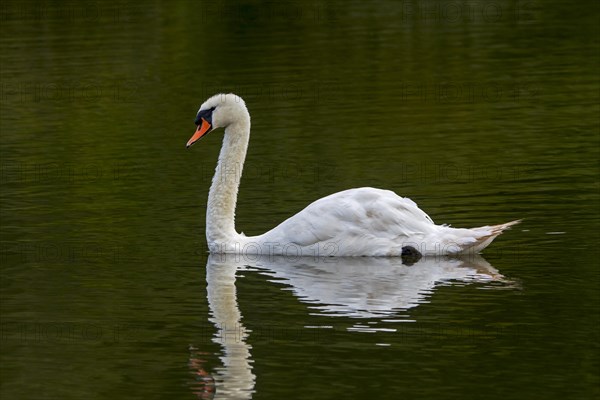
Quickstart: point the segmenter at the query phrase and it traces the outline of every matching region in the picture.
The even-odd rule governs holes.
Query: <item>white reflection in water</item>
[[[229,256],[238,268],[254,269],[272,277],[272,282],[282,283],[291,286],[291,291],[302,301],[309,304],[315,315],[342,316],[357,318],[376,318],[396,316],[399,310],[406,310],[427,302],[435,286],[447,284],[506,282],[505,278],[485,260],[480,255],[470,255],[463,258],[435,257],[410,260],[399,258],[381,258],[363,257],[341,258],[314,258],[306,257],[289,260],[284,257],[264,257],[253,262]]]
[[[288,285],[292,292],[303,302],[308,303],[316,315],[361,318],[376,318],[382,321],[415,322],[398,314],[402,311],[411,309],[427,301],[436,286],[453,284],[509,282],[481,256],[473,255],[463,258],[450,258],[442,257],[414,259],[361,257],[357,258],[288,258],[281,256],[258,256],[222,255],[210,255],[207,265],[207,292],[211,315],[210,320],[217,328],[213,341],[221,345],[222,349],[221,361],[223,366],[216,369],[214,374],[209,374],[197,367],[202,365],[197,355],[192,354],[191,365],[204,382],[202,390],[195,393],[202,398],[248,399],[252,397],[256,378],[252,371],[251,348],[247,341],[250,334],[241,322],[242,317],[238,306],[235,283],[237,271],[257,271],[270,277],[270,281]],[[369,322],[355,325],[348,330],[364,332],[395,331],[389,328],[375,328]]]
[[[199,398],[222,399],[250,399],[254,391],[255,377],[252,371],[250,350],[251,346],[247,343],[248,333],[241,321],[242,317],[238,306],[235,283],[236,275],[239,265],[222,260],[218,261],[215,257],[211,256],[207,264],[207,295],[211,315],[209,319],[217,329],[213,341],[221,345],[222,349],[221,361],[223,366],[215,369],[214,373],[210,377],[211,382],[215,387],[208,385],[202,385],[194,391]],[[194,359],[199,358],[192,353],[192,368],[198,372],[198,368],[194,368]],[[206,377],[203,373],[202,380],[206,381]],[[203,363],[197,363],[200,367]]]

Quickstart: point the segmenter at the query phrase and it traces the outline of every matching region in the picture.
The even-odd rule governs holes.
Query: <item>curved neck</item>
[[[208,198],[206,221],[206,235],[209,246],[233,241],[239,236],[235,229],[235,213],[238,191],[249,140],[250,130],[250,121],[249,116],[229,125],[225,130],[223,142]]]

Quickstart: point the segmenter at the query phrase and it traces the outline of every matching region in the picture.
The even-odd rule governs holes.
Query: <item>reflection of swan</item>
[[[232,94],[220,94],[210,98],[200,107],[196,119],[197,130],[187,143],[188,147],[215,128],[224,127],[225,133],[217,167],[208,198],[206,234],[211,253],[227,253],[287,254],[291,251],[304,255],[367,256],[398,256],[405,252],[418,252],[425,255],[477,252],[489,245],[501,232],[519,221],[470,229],[460,229],[434,224],[430,217],[408,198],[403,198],[390,191],[371,188],[352,189],[336,193],[318,200],[265,234],[254,237],[247,237],[236,232],[234,218],[239,182],[246,154],[250,132],[250,116],[243,100]]]
[[[326,257],[316,258],[310,257],[292,258],[280,256],[245,256],[229,254],[216,256],[222,260],[228,260],[223,265],[231,266],[235,265],[239,268],[256,268],[261,272],[275,278],[274,282],[290,285],[294,294],[302,301],[310,304],[317,314],[333,316],[337,315],[358,318],[390,317],[402,310],[409,309],[427,301],[436,286],[455,282],[472,283],[508,282],[501,274],[479,255],[471,255],[467,258],[425,257],[413,263],[404,261],[400,258],[362,257]]]
[[[343,258],[319,257],[245,256],[238,254],[210,254],[207,265],[207,291],[212,321],[217,329],[213,341],[221,345],[223,349],[221,359],[223,366],[211,374],[204,370],[201,355],[193,354],[190,365],[201,382],[193,387],[199,398],[231,399],[248,399],[252,397],[256,378],[252,371],[251,346],[246,343],[248,332],[241,322],[242,318],[237,302],[235,282],[237,270],[255,270],[272,277],[273,281],[291,286],[293,293],[302,301],[310,304],[317,314],[331,317],[342,316],[357,318],[391,318],[403,310],[412,308],[427,301],[436,285],[452,282],[507,282],[502,275],[477,254],[464,259],[442,257],[417,259],[358,257]],[[355,325],[351,330],[375,331],[379,329]]]
[[[255,382],[255,378],[250,363],[250,347],[246,342],[248,334],[241,322],[241,315],[237,304],[235,282],[236,265],[221,261],[211,256],[207,265],[207,295],[212,316],[210,319],[217,328],[217,333],[213,341],[220,344],[223,348],[223,355],[221,359],[223,367],[216,370],[217,373],[215,377],[216,389],[215,399],[248,399],[252,397]]]

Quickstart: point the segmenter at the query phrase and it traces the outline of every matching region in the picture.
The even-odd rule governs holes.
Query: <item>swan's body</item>
[[[468,229],[459,229],[437,224],[410,199],[400,197],[391,191],[372,188],[351,189],[333,194],[313,202],[303,210],[262,235],[249,237],[236,232],[234,220],[238,189],[250,135],[250,117],[242,98],[232,94],[220,94],[210,98],[200,108],[196,121],[198,129],[188,143],[188,147],[214,128],[225,127],[225,133],[218,163],[210,190],[207,207],[206,234],[210,251],[216,253],[264,254],[298,256],[399,256],[408,249],[424,255],[442,255],[481,251],[506,229],[520,221],[513,221],[505,224]]]

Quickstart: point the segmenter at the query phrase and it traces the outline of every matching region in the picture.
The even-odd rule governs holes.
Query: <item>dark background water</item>
[[[237,305],[245,331],[235,342],[248,352],[246,371],[251,367],[252,392],[238,392],[238,398],[274,399],[391,398],[590,399],[599,396],[599,124],[599,2],[521,1],[465,2],[191,2],[2,2],[1,71],[1,221],[2,261],[1,396],[6,399],[197,398],[204,389],[198,376],[218,376],[230,342],[218,339],[220,328],[207,297],[204,213],[210,180],[222,137],[216,132],[186,152],[198,105],[215,92],[233,91],[245,99],[252,116],[252,136],[237,211],[237,229],[259,235],[319,197],[354,186],[384,187],[415,200],[436,222],[468,227],[523,218],[524,222],[498,239],[483,255],[511,284],[451,281],[423,286],[416,306],[407,307],[401,298],[386,316],[357,318],[350,312],[326,313],[327,306],[301,293],[291,279],[271,277],[253,269],[237,273]],[[335,277],[370,284],[367,277],[349,277],[339,264]],[[383,276],[389,286],[413,282]],[[316,272],[311,284],[321,284]]]

